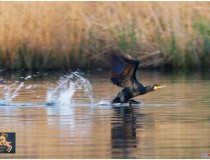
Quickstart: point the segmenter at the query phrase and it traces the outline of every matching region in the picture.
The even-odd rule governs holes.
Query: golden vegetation
[[[103,57],[101,53],[105,50],[110,50],[113,48],[120,48],[122,52],[126,52],[142,59],[142,66],[147,67],[168,66],[176,68],[197,67],[210,67],[210,2],[0,2],[0,67],[13,69],[17,68],[38,69],[57,69],[79,67],[103,66]]]

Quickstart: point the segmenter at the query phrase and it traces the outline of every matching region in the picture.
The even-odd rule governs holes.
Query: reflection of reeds
[[[142,66],[170,66],[175,68],[210,67],[210,61],[209,57],[210,53],[210,2],[0,2],[0,67],[4,67],[13,69],[16,68],[39,69],[55,69],[79,67],[103,66],[103,58],[101,54],[105,49],[118,48],[137,57],[142,58]]]

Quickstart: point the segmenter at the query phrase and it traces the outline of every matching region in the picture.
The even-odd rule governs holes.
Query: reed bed
[[[128,53],[142,60],[141,66],[146,68],[151,67],[169,67],[174,69],[185,68],[193,68],[210,67],[210,2],[0,2],[0,67],[10,69],[18,69],[22,68],[31,70],[75,68],[81,68],[102,67],[107,66],[104,59],[103,52],[110,51],[114,48],[119,48],[121,52]]]

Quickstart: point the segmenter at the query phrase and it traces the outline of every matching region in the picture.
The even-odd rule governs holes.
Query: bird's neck
[[[144,87],[144,91],[145,93],[143,94],[153,91],[153,85],[149,85],[149,86]]]

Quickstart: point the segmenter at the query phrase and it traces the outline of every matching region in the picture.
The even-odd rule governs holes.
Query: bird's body
[[[141,95],[145,93],[145,90],[143,86],[139,83],[140,84],[135,87],[136,88],[128,87],[124,88],[123,90],[119,92],[115,98],[114,98],[112,102],[115,103],[127,103],[130,99],[135,97],[139,95]]]
[[[131,100],[131,98],[156,90],[163,87],[164,86],[156,85],[158,84],[151,85],[144,87],[141,83],[137,81],[136,76],[136,71],[138,66],[140,62],[138,59],[134,59],[129,56],[124,56],[124,55],[114,52],[109,54],[109,62],[111,70],[110,75],[111,82],[115,85],[116,85],[123,88],[123,90],[119,92],[115,98],[113,99],[112,103],[128,103],[126,102],[133,103],[140,103],[136,101],[135,100]]]

